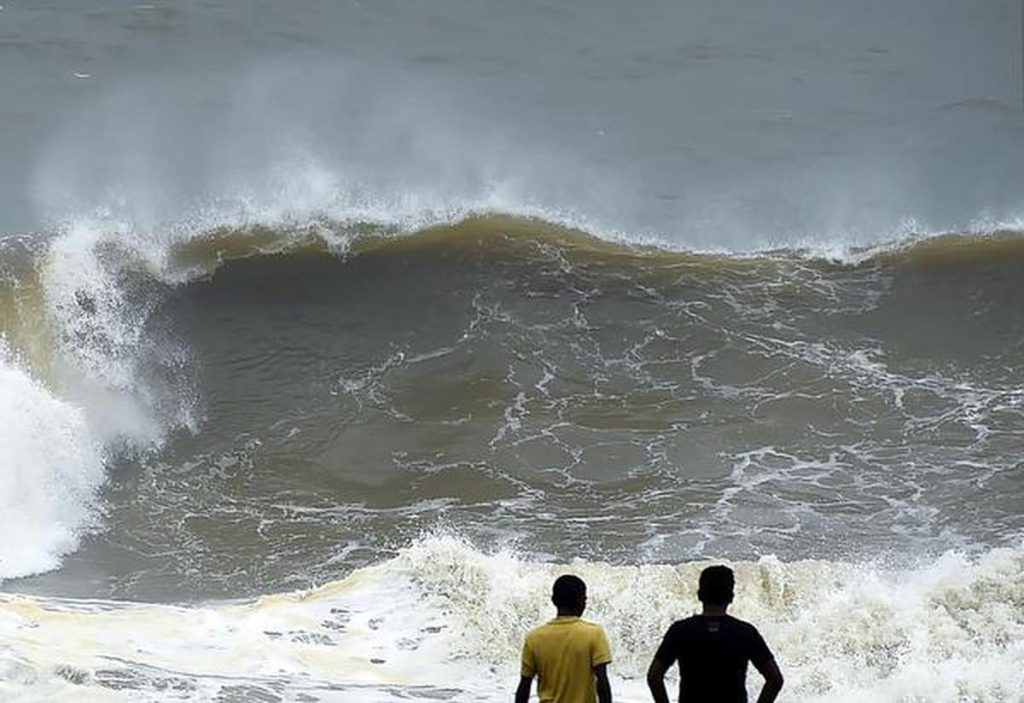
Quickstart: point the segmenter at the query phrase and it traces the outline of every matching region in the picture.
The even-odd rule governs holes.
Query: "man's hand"
[[[532,685],[532,677],[521,677],[520,681],[515,694],[515,703],[528,703],[529,698]]]
[[[655,657],[651,663],[647,673],[647,683],[655,703],[669,703],[668,695],[664,683],[664,679],[667,669],[665,664]]]

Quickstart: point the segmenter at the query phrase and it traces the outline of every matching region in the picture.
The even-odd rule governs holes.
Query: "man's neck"
[[[727,614],[728,605],[720,605],[704,603],[702,613],[705,616],[723,616]]]
[[[580,617],[581,613],[575,610],[572,610],[559,608],[557,611],[557,617]]]

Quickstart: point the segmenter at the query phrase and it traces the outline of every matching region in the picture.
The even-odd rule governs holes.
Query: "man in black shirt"
[[[703,603],[703,613],[676,622],[668,629],[647,673],[648,686],[656,703],[670,703],[663,680],[666,670],[678,660],[680,673],[679,703],[747,703],[745,680],[748,660],[766,679],[756,703],[773,703],[783,685],[783,677],[766,643],[754,626],[725,614],[733,599],[734,577],[732,570],[724,566],[711,566],[702,571],[699,581],[698,599]]]

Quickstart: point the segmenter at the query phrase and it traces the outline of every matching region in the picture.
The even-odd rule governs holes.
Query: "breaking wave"
[[[851,252],[843,259],[817,258],[808,250],[784,250],[738,255],[676,251],[623,237],[603,238],[566,224],[530,217],[490,214],[448,217],[439,213],[395,222],[281,219],[242,227],[207,221],[199,232],[180,225],[150,236],[106,222],[71,223],[55,235],[25,242],[9,238],[3,253],[4,283],[0,304],[6,349],[0,361],[10,417],[4,424],[4,511],[10,534],[23,534],[25,539],[8,541],[0,552],[0,576],[9,578],[52,568],[100,523],[97,497],[110,457],[159,447],[170,431],[200,427],[202,391],[189,371],[190,353],[187,341],[153,323],[170,291],[213,277],[227,262],[263,257],[335,256],[343,260],[369,256],[400,258],[420,250],[469,252],[502,265],[543,260],[579,270],[608,270],[648,287],[683,272],[708,296],[740,279],[774,296],[782,278],[825,301],[834,295],[840,273],[889,275],[930,271],[972,277],[969,285],[1001,291],[1019,277],[1019,266],[1024,263],[1024,237],[1013,231],[931,236]]]

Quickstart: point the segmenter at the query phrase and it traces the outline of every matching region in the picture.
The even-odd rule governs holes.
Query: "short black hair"
[[[723,565],[716,565],[705,568],[701,573],[699,579],[698,597],[701,602],[716,605],[728,605],[733,601],[735,580],[733,570]]]
[[[579,604],[586,598],[586,586],[583,580],[574,575],[568,574],[559,577],[555,580],[552,590],[552,600],[555,606],[561,608],[569,608]]]

